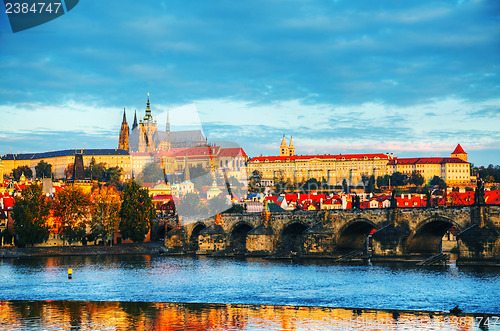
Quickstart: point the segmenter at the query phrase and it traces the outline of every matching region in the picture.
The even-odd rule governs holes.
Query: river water
[[[0,260],[0,330],[17,329],[36,330],[75,329],[165,329],[219,329],[223,330],[242,329],[302,329],[306,330],[357,329],[352,323],[356,320],[384,322],[385,318],[393,324],[382,327],[371,325],[369,329],[421,329],[415,325],[396,323],[406,318],[415,322],[423,318],[433,323],[424,325],[429,329],[446,329],[451,330],[474,329],[482,318],[487,318],[489,330],[500,329],[500,321],[495,320],[500,314],[500,268],[447,266],[420,268],[394,264],[378,265],[342,265],[321,261],[272,261],[260,259],[219,259],[199,257],[127,256],[60,256]],[[455,317],[435,312],[446,312],[458,305],[466,314]],[[67,273],[69,268],[73,269],[73,279],[68,279]],[[432,325],[446,318],[449,324]],[[334,323],[348,320],[350,324],[340,325]],[[105,321],[111,320],[111,324],[98,324]]]

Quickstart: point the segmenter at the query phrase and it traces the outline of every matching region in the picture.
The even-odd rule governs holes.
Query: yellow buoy
[[[72,279],[73,269],[68,269],[68,279]]]

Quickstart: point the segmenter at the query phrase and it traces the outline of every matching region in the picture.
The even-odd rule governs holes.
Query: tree
[[[406,185],[408,180],[408,176],[399,172],[394,172],[390,177],[390,182],[391,186],[402,186]]]
[[[438,176],[434,176],[430,182],[430,185],[435,186],[437,185],[439,188],[440,189],[445,189],[447,187],[446,183],[443,179]]]
[[[126,184],[123,192],[121,209],[120,210],[120,218],[119,229],[121,234],[124,239],[130,239],[135,243],[139,243],[143,242],[152,225],[152,222],[156,215],[153,203],[148,190],[149,189],[141,188],[133,179]]]
[[[62,224],[61,237],[71,245],[74,242],[82,241],[83,243],[86,233],[86,228],[90,214],[90,196],[86,194],[77,186],[66,186],[66,187],[57,193],[56,192],[54,203],[54,216],[59,218]]]
[[[232,206],[228,200],[223,194],[219,194],[218,196],[214,197],[208,201],[208,207],[210,214],[214,215],[220,213],[224,212]]]
[[[163,170],[159,164],[155,162],[153,162],[146,164],[146,165],[142,170],[140,174],[138,175],[137,182],[141,184],[148,183],[155,183],[159,181],[164,182],[165,180],[165,175],[163,171]]]
[[[390,180],[390,176],[386,174],[387,175],[377,177],[377,187],[380,188],[384,186],[389,186]]]
[[[321,183],[315,178],[310,178],[301,185],[301,188],[303,192],[308,192],[312,191],[317,190],[321,187]]]
[[[425,181],[423,177],[419,172],[415,171],[414,170],[410,176],[409,181],[409,182],[414,185],[417,186],[421,186],[423,185]]]
[[[104,242],[113,241],[113,237],[114,229],[118,226],[120,218],[119,216],[121,203],[119,194],[113,186],[98,188],[94,189],[91,195],[92,207],[92,217],[90,223],[92,233],[94,234],[96,238],[102,238]]]
[[[176,206],[177,214],[184,216],[192,216],[201,214],[203,210],[201,203],[201,200],[198,194],[192,193],[188,193],[180,200]]]
[[[13,176],[15,180],[15,181],[19,181],[23,173],[26,178],[32,178],[33,174],[32,170],[27,166],[20,166],[12,170]]]
[[[251,192],[262,192],[263,190],[261,183],[262,175],[260,171],[256,170],[254,170],[248,182],[248,191]]]
[[[369,180],[369,176],[366,174],[362,174],[361,178],[364,188],[365,192],[369,192],[367,191],[367,187]]]
[[[95,158],[92,157],[91,161],[89,165],[90,166],[85,167],[85,177],[91,179],[91,180],[104,181],[103,179],[106,169],[106,165],[107,164],[103,163],[96,164]],[[73,176],[72,172],[71,174],[71,178]]]
[[[107,186],[112,186],[118,189],[122,188],[121,187],[121,183],[120,179],[123,173],[123,169],[118,167],[111,167],[107,169],[106,169],[102,179],[105,181]]]
[[[50,211],[50,203],[44,196],[41,185],[33,184],[23,190],[21,197],[16,198],[13,209],[14,228],[19,241],[23,245],[31,246],[35,244],[45,242],[49,236],[49,230],[46,224]]]
[[[41,160],[35,167],[36,177],[39,178],[51,178],[52,176],[52,165],[48,163],[47,163],[43,160]]]
[[[342,189],[344,193],[349,193],[349,187],[347,183],[347,180],[344,178],[342,182]]]
[[[374,193],[375,191],[375,177],[376,176],[372,175],[369,177],[368,184],[367,193]]]

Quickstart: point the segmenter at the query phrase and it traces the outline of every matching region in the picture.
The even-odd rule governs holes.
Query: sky
[[[496,0],[422,1],[263,0],[241,1],[160,1],[142,2],[126,0],[94,1],[81,1],[70,11],[56,19],[28,30],[12,33],[2,2],[0,9],[0,154],[32,152],[78,148],[116,148],[124,109],[130,126],[136,109],[138,117],[143,117],[149,92],[153,116],[162,130],[169,110],[172,130],[200,127],[210,140],[232,141],[242,146],[249,156],[277,155],[283,134],[293,139],[297,154],[393,153],[398,157],[448,156],[459,142],[475,165],[500,164],[500,2]]]

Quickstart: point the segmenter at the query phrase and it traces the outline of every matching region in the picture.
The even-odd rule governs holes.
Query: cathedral
[[[134,122],[130,130],[126,119],[125,108],[124,110],[123,119],[120,132],[118,148],[132,152],[137,152],[141,153],[145,152],[150,153],[156,151],[168,151],[173,148],[197,147],[206,146],[206,139],[200,130],[195,130],[177,131],[171,132],[170,127],[169,116],[168,112],[165,131],[158,130],[157,121],[153,119],[150,106],[149,93],[148,94],[147,103],[144,117],[138,123],[137,118],[137,113],[134,114]]]

